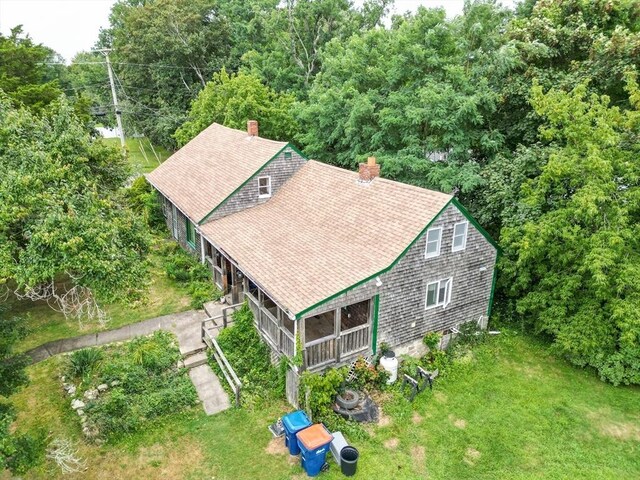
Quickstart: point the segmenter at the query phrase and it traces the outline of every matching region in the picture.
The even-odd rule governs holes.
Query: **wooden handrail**
[[[326,336],[307,343],[303,346],[308,347],[310,347],[323,343],[327,341],[332,340],[337,338],[334,333],[330,335]]]

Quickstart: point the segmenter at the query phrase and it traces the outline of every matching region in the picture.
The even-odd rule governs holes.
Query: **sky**
[[[0,0],[0,32],[6,36],[15,25],[23,24],[23,29],[36,43],[42,43],[59,53],[69,62],[77,52],[91,49],[96,41],[100,27],[107,27],[110,8],[116,0]],[[430,8],[444,6],[450,18],[462,12],[464,0],[395,0],[394,13],[402,13],[408,10],[414,11],[420,4]],[[501,3],[506,6],[512,6],[515,0],[502,0]],[[356,0],[357,5],[363,0]]]

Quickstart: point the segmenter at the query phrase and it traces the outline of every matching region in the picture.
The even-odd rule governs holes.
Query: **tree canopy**
[[[233,128],[242,129],[246,128],[247,119],[259,120],[261,133],[264,137],[279,140],[287,140],[293,138],[297,131],[297,125],[293,115],[294,96],[286,94],[279,94],[263,84],[257,76],[241,72],[229,75],[224,69],[219,73],[214,74],[212,79],[199,94],[190,109],[188,120],[175,132],[175,137],[179,145],[183,145],[214,122]]]
[[[505,282],[510,285],[508,291],[517,298],[517,311],[531,321],[537,329],[553,335],[555,347],[576,364],[596,367],[602,377],[614,383],[640,383],[640,264],[640,170],[638,137],[640,133],[640,92],[634,78],[630,78],[627,86],[633,110],[623,110],[610,104],[610,97],[588,94],[586,85],[580,85],[568,93],[554,89],[545,94],[539,84],[533,87],[532,103],[538,115],[545,119],[540,134],[549,144],[545,149],[546,162],[537,176],[523,183],[519,204],[520,215],[514,217],[503,231],[503,241],[514,261],[505,263]]]
[[[35,111],[39,111],[56,99],[62,94],[58,77],[63,69],[58,69],[53,66],[46,66],[46,62],[60,61],[57,54],[49,48],[40,44],[35,44],[29,36],[24,33],[21,25],[12,29],[8,38],[0,34],[0,89],[12,100],[15,105],[22,105],[30,108]]]
[[[25,109],[14,109],[6,98],[0,98],[0,286],[14,286],[18,294],[50,300],[62,309],[71,308],[70,314],[87,314],[87,309],[95,306],[94,300],[134,299],[140,296],[146,274],[144,256],[147,249],[147,235],[141,222],[129,209],[118,190],[128,175],[125,159],[120,151],[91,138],[73,112],[72,108],[63,98],[53,103],[47,115],[37,116]]]

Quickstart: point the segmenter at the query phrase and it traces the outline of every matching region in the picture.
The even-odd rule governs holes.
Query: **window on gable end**
[[[466,248],[467,233],[468,227],[468,222],[464,222],[456,223],[454,226],[452,245],[452,252],[461,251]]]
[[[437,257],[440,253],[441,240],[442,228],[438,227],[427,230],[426,237],[426,243],[425,258]]]
[[[270,176],[264,176],[258,178],[259,198],[266,198],[271,196],[271,181]]]
[[[287,161],[291,160],[292,156],[292,152],[291,151],[288,151],[284,152],[284,159]]]

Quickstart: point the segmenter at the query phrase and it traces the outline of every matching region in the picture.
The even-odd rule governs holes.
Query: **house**
[[[236,302],[247,300],[255,315],[256,326],[275,356],[295,356],[297,336],[303,359],[302,369],[315,371],[352,362],[358,355],[371,356],[382,341],[390,345],[398,353],[421,354],[424,350],[422,339],[428,331],[446,332],[465,322],[476,321],[485,326],[491,309],[497,253],[496,243],[453,196],[381,178],[379,165],[371,158],[354,172],[307,159],[290,144],[259,138],[257,122],[249,121],[246,133],[213,124],[146,177],[162,196],[167,224],[177,240],[211,267],[214,282]]]

